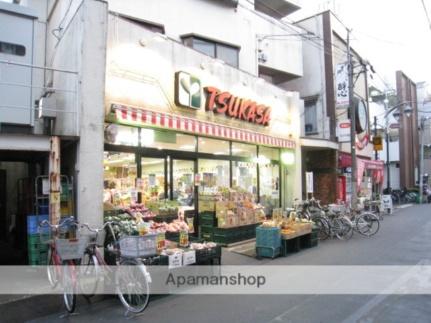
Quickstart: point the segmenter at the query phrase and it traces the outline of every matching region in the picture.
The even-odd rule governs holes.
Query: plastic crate
[[[41,252],[37,250],[35,251],[29,251],[28,254],[28,261],[30,265],[46,265],[47,263],[47,250]]]
[[[267,247],[277,248],[281,247],[281,232],[279,228],[263,227],[257,227],[255,231],[256,233],[256,246]]]
[[[261,257],[270,258],[274,258],[279,256],[281,251],[281,248],[279,247],[275,248],[271,247],[266,247],[256,246],[256,254],[257,258],[263,258]]]
[[[201,239],[203,239],[205,241],[214,241],[214,234],[211,232],[201,232]]]
[[[199,225],[201,225],[215,227],[217,226],[217,220],[214,212],[203,212],[199,213]]]
[[[45,220],[49,220],[49,216],[48,214],[44,214],[42,215],[28,215],[27,218],[27,232],[29,235],[33,235],[38,234],[41,232],[45,233],[49,233],[51,228],[47,227],[39,228],[40,221],[41,222]]]
[[[27,241],[28,251],[47,251],[48,249],[48,244],[42,241],[47,241],[45,240],[41,241],[41,238],[39,234],[35,234],[37,235],[28,235],[27,237]],[[49,237],[49,235],[45,235],[48,237]]]
[[[152,256],[157,254],[157,244],[156,242],[157,234],[149,234],[142,236],[126,236],[119,239],[121,254],[122,256],[131,257],[143,257]]]
[[[300,237],[298,237],[291,239],[287,240],[283,239],[281,241],[281,254],[282,256],[286,256],[292,253],[295,253],[299,251],[300,249]]]

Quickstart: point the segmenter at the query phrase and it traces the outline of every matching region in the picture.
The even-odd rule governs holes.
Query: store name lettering
[[[212,111],[213,113],[224,114],[229,117],[238,119],[265,126],[269,125],[271,114],[271,108],[267,106],[259,104],[251,100],[246,99],[234,96],[234,95],[228,92],[224,92],[214,87],[205,87],[204,89],[207,95],[206,103],[205,107],[207,111]]]

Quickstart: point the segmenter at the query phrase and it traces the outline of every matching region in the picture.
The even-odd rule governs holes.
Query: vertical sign
[[[306,189],[307,193],[313,193],[313,172],[306,172]]]
[[[348,67],[349,66],[345,63],[341,64],[337,64],[336,67],[336,76],[335,74],[336,82],[336,107],[339,108],[343,108],[348,107],[349,103],[349,91],[348,93],[349,88]]]

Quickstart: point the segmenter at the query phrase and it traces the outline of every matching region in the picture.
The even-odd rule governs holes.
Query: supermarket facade
[[[182,44],[139,27],[115,15],[109,15],[106,71],[104,146],[104,206],[105,210],[137,203],[145,205],[166,200],[173,201],[178,205],[199,211],[199,201],[206,196],[229,190],[251,195],[254,203],[260,203],[268,215],[276,208],[287,207],[296,198],[301,198],[301,179],[299,134],[300,130],[299,108],[302,103],[297,92],[288,92],[266,82],[253,75],[218,61]],[[127,33],[115,32],[128,29]]]

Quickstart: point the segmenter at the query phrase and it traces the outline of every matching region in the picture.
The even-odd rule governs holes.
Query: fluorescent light
[[[195,146],[193,145],[183,145],[179,147],[180,149],[187,150],[194,150],[195,148]]]
[[[283,152],[281,155],[281,160],[283,164],[287,165],[291,165],[295,163],[295,157],[294,153],[290,152]]]
[[[239,153],[240,151],[244,151],[242,149],[238,148],[232,148],[232,152],[235,153]]]
[[[221,151],[217,152],[212,153],[215,155],[228,155],[228,153]]]

